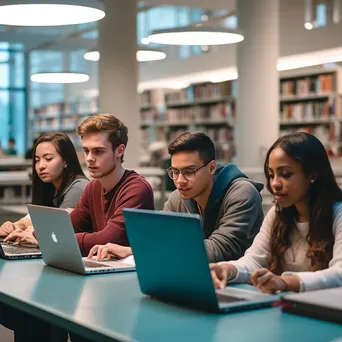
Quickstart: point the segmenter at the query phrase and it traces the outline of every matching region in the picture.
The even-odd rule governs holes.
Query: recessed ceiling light
[[[166,58],[166,53],[156,49],[154,49],[142,47],[137,52],[137,61],[140,62],[162,60]],[[84,58],[87,60],[93,61],[97,61],[100,59],[100,55],[99,51],[90,51],[84,54]]]
[[[244,37],[241,33],[235,30],[228,29],[220,27],[197,26],[195,27],[183,27],[170,29],[166,29],[153,31],[151,35],[148,38],[151,42],[159,44],[174,45],[188,45],[192,46],[197,45],[220,45],[237,43],[243,41]]]
[[[68,0],[51,1],[45,0],[25,0],[25,4],[23,1],[11,0],[3,0],[0,5],[0,24],[3,25],[28,26],[56,26],[78,24],[86,23],[96,21],[101,19],[105,16],[104,7],[102,3],[96,0],[80,0],[76,1]]]
[[[63,72],[44,72],[46,73],[41,73],[33,74],[30,78],[32,82],[45,83],[80,83],[85,82],[89,80],[89,76],[86,74],[81,73]]]

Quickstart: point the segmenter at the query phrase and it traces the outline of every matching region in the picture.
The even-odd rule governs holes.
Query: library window
[[[327,25],[327,5],[324,3],[318,3],[316,7],[316,21],[315,26],[316,28],[321,27],[323,27]]]
[[[138,25],[138,30],[137,35],[139,44],[145,40],[152,31],[160,29],[177,28],[175,27],[186,26],[196,22],[201,22],[205,11],[201,9],[191,8],[179,6],[180,7],[170,6],[158,6],[138,13],[138,17],[137,21]],[[181,46],[176,49],[165,46],[161,47],[167,51],[169,57],[172,56],[176,58],[186,59],[192,56],[201,54],[206,51],[199,46],[193,47],[185,46]],[[149,46],[157,48],[161,48],[160,44],[149,43]],[[159,20],[163,17],[163,21]],[[177,50],[177,54],[173,52]]]
[[[26,145],[26,133],[25,135],[26,115],[25,100],[26,96],[25,81],[25,68],[24,53],[18,50],[22,47],[17,44],[12,45],[8,43],[1,43],[0,44],[0,107],[0,137],[1,149],[5,151],[8,147],[8,139],[13,137],[16,142],[16,149],[19,154],[24,153]]]
[[[236,29],[238,25],[238,20],[237,16],[230,16],[226,18],[224,22],[224,26],[227,28],[232,29]]]

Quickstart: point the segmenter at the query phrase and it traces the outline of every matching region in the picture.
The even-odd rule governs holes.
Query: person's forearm
[[[286,285],[286,292],[300,292],[300,279],[295,275],[286,275],[280,277]]]
[[[28,226],[32,226],[32,222],[30,218],[26,217],[24,217],[22,218],[16,222],[13,223],[13,224],[15,228],[16,229],[20,229],[25,230]]]

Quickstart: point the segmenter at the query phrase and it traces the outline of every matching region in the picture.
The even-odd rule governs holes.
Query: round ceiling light
[[[162,60],[166,58],[166,53],[163,52],[159,50],[142,47],[137,52],[137,61],[140,62],[153,61]],[[100,59],[100,55],[99,51],[90,51],[84,54],[84,58],[87,60],[93,61],[97,61]]]
[[[7,0],[1,1],[0,8],[0,24],[3,25],[28,26],[58,26],[87,23],[102,19],[105,15],[103,5],[101,2],[94,0],[80,0],[76,2],[69,0],[50,1],[44,0],[31,0],[23,2],[24,1]]]
[[[86,74],[81,73],[65,72],[47,72],[45,73],[41,73],[33,74],[30,78],[32,82],[45,83],[80,83],[85,82],[89,80],[89,76]]]
[[[194,27],[183,27],[171,29],[166,29],[153,31],[151,35],[148,38],[151,42],[159,44],[174,45],[187,45],[191,46],[204,45],[220,45],[237,43],[243,41],[244,37],[241,33],[237,31],[219,27],[198,26]]]
[[[166,58],[166,53],[159,50],[146,48],[139,48],[139,49],[137,52],[137,60],[138,62],[142,62],[153,61],[162,60]]]

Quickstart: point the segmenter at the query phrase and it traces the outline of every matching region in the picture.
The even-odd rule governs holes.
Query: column
[[[106,16],[99,23],[99,50],[100,54],[99,69],[99,97],[100,113],[108,113],[113,114],[119,118],[128,128],[128,135],[129,139],[125,155],[124,167],[129,169],[138,167],[139,147],[141,143],[139,131],[140,116],[139,112],[137,86],[138,80],[138,66],[136,58],[137,44],[137,7],[136,0],[104,0]]]
[[[238,70],[237,93],[237,122],[235,132],[237,151],[237,165],[243,169],[250,167],[261,167],[264,162],[266,153],[268,149],[278,137],[279,133],[279,77],[276,67],[278,57],[279,45],[279,0],[237,0],[238,26],[244,36],[244,41],[237,44],[237,66]]]

